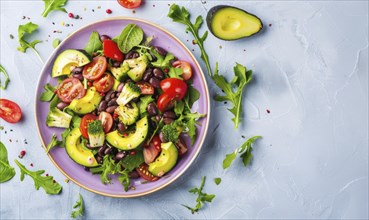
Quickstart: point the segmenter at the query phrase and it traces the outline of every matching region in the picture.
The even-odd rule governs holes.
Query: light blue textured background
[[[2,142],[7,146],[11,165],[15,166],[13,161],[22,149],[27,150],[27,155],[20,161],[29,166],[32,162],[35,169],[44,169],[64,186],[62,194],[55,196],[46,195],[43,190],[36,191],[30,178],[26,177],[23,183],[19,179],[19,171],[16,166],[17,175],[10,181],[0,185],[1,199],[0,219],[63,219],[70,218],[71,209],[79,192],[84,197],[86,209],[86,217],[90,219],[169,219],[191,218],[214,219],[268,218],[337,219],[368,218],[368,1],[230,1],[226,4],[238,6],[258,15],[264,22],[264,31],[252,38],[228,42],[217,39],[210,34],[205,44],[212,64],[220,61],[220,72],[231,78],[233,65],[238,62],[254,70],[255,80],[246,88],[243,105],[244,111],[241,128],[234,130],[230,114],[223,103],[211,102],[213,113],[208,136],[203,149],[194,164],[180,179],[165,189],[148,196],[132,199],[113,199],[94,194],[79,187],[71,182],[65,183],[65,178],[50,161],[40,145],[34,121],[34,104],[35,88],[42,65],[33,52],[21,53],[16,50],[18,44],[16,39],[10,39],[9,34],[13,34],[17,39],[17,25],[31,21],[40,25],[39,30],[33,37],[44,41],[36,46],[45,61],[53,50],[51,42],[56,38],[62,39],[81,26],[103,18],[121,15],[147,19],[171,31],[189,47],[202,64],[197,46],[191,43],[192,37],[184,32],[184,26],[174,23],[166,17],[171,1],[148,1],[134,13],[121,7],[114,1],[68,1],[67,10],[83,17],[83,20],[73,20],[61,12],[52,12],[46,19],[40,16],[43,9],[43,1],[1,1],[1,64],[7,69],[11,79],[8,89],[1,92],[1,97],[13,100],[20,104],[24,117],[21,123],[10,125],[1,120],[1,125],[5,127],[0,133]],[[263,139],[254,146],[254,161],[250,167],[244,168],[241,162],[237,160],[226,172],[221,167],[224,156],[243,143],[242,136],[262,135]],[[199,185],[203,174],[208,177],[204,192],[217,194],[215,200],[197,214],[193,215],[180,204],[195,205],[195,196],[188,193],[188,189]],[[205,15],[211,7],[226,1],[175,1],[181,5],[186,6],[192,15]],[[213,96],[218,90],[209,79],[210,92]],[[213,181],[213,177],[222,177],[222,183],[217,187]],[[60,22],[72,23],[73,27],[62,27]],[[114,10],[110,16],[104,12],[107,8]],[[62,33],[53,33],[53,30],[62,30]],[[22,15],[31,18],[23,20]],[[25,146],[24,138],[29,142]],[[204,25],[201,32],[207,29]]]

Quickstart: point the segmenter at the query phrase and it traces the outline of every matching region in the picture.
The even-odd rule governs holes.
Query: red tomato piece
[[[151,95],[154,94],[154,88],[151,84],[147,82],[141,81],[142,82],[137,82],[136,84],[141,90],[141,94],[147,95]]]
[[[22,116],[22,112],[19,106],[15,102],[5,99],[0,99],[0,117],[4,120],[10,123],[16,123],[20,120]]]
[[[177,100],[181,100],[186,95],[187,89],[187,85],[183,80],[175,78],[166,78],[160,82],[160,88],[162,89],[164,93],[168,93],[171,97],[175,97]]]
[[[172,66],[176,68],[178,68],[182,69],[183,73],[182,75],[181,75],[184,80],[187,80],[191,78],[192,76],[192,70],[191,66],[188,62],[179,60],[178,60],[174,62],[173,62]]]
[[[174,107],[175,100],[175,96],[171,96],[167,93],[162,93],[159,97],[157,101],[157,104],[158,108],[161,112],[165,112],[165,111],[169,110]]]
[[[103,111],[99,115],[99,120],[101,120],[104,132],[107,133],[111,130],[113,123],[113,119],[111,115],[111,114],[108,113]]]
[[[142,1],[143,0],[118,0],[118,3],[125,8],[130,9],[136,8],[140,6]]]
[[[142,163],[141,165],[136,168],[136,170],[139,175],[139,176],[148,181],[152,181],[151,182],[155,181],[159,179],[160,178],[153,175],[153,174],[148,171],[148,165],[146,163]]]
[[[102,76],[102,77],[98,79],[93,82],[93,86],[95,87],[97,91],[101,93],[105,93],[112,89],[112,88],[114,85],[114,79],[112,75],[107,73]]]
[[[79,99],[85,96],[86,91],[85,90],[83,85],[80,80],[79,80],[75,78],[67,78],[60,83],[57,90],[57,94],[58,96],[63,102],[68,103],[72,102],[75,99]]]
[[[88,124],[96,120],[98,120],[98,117],[95,115],[91,114],[87,114],[85,115],[84,115],[81,121],[80,125],[80,129],[81,133],[84,138],[89,138],[88,133]]]
[[[104,73],[107,67],[107,62],[106,58],[102,56],[98,56],[93,58],[92,62],[88,63],[83,69],[83,77],[89,80],[94,80],[100,78]]]
[[[124,55],[120,50],[117,45],[114,41],[110,39],[107,39],[103,41],[103,52],[105,56],[112,59],[117,61],[122,62],[124,58]]]

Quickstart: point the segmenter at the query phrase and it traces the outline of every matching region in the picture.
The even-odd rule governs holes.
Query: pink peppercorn
[[[27,151],[23,150],[19,152],[21,153],[17,156],[20,158],[23,158],[25,156],[26,152]]]
[[[112,10],[111,9],[107,9],[106,12],[107,14],[111,14],[112,12]]]
[[[70,18],[74,18],[74,14],[72,13],[68,13],[68,15]]]

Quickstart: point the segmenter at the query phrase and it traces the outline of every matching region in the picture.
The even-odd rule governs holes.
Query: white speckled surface
[[[247,88],[245,93],[243,123],[240,129],[234,130],[225,104],[212,102],[213,116],[205,146],[192,167],[177,181],[166,189],[145,197],[133,199],[113,199],[91,193],[72,183],[64,183],[64,177],[50,161],[40,145],[33,117],[35,88],[42,65],[31,50],[24,54],[17,51],[17,39],[10,40],[9,33],[17,37],[17,26],[29,21],[21,16],[30,17],[30,21],[41,25],[35,38],[45,41],[36,46],[45,61],[53,49],[51,43],[54,38],[62,39],[69,33],[81,26],[102,18],[118,15],[131,16],[150,20],[173,32],[192,50],[202,65],[198,48],[191,43],[192,38],[184,32],[184,28],[166,17],[171,1],[148,1],[134,13],[119,7],[115,1],[68,1],[67,10],[82,16],[83,20],[70,20],[65,13],[52,12],[47,19],[40,17],[43,7],[43,1],[1,1],[1,64],[7,69],[11,79],[8,89],[1,92],[1,97],[13,100],[20,104],[25,119],[14,126],[1,121],[1,140],[8,148],[10,163],[15,166],[13,161],[22,149],[27,150],[27,154],[21,161],[28,166],[32,162],[35,169],[44,169],[64,186],[62,194],[57,196],[46,195],[42,189],[36,191],[30,178],[26,177],[23,183],[19,179],[19,171],[16,166],[17,175],[10,181],[0,185],[1,201],[0,219],[63,219],[70,218],[71,208],[80,192],[85,199],[87,219],[150,219],[180,219],[185,218],[218,219],[264,218],[339,219],[368,218],[368,1],[230,1],[226,4],[241,7],[259,16],[264,21],[264,31],[252,38],[229,42],[219,40],[210,34],[205,44],[212,64],[220,60],[220,71],[230,77],[234,63],[239,62],[254,70],[255,79]],[[225,172],[221,166],[224,155],[243,143],[241,136],[263,135],[263,139],[255,145],[253,165],[245,169],[238,160]],[[198,186],[202,175],[208,176],[205,191],[217,195],[214,201],[194,216],[180,204],[194,205],[195,197],[186,191],[193,186]],[[206,12],[213,6],[225,1],[208,1],[204,4],[199,1],[176,1],[189,9],[191,14],[206,16]],[[222,183],[217,187],[213,181],[214,177],[222,177]],[[218,91],[213,83],[209,81],[211,95]],[[61,21],[74,24],[73,27],[61,27]],[[106,7],[114,10],[112,15],[105,14]],[[53,30],[62,30],[62,33],[53,33]],[[213,131],[220,124],[219,128]]]

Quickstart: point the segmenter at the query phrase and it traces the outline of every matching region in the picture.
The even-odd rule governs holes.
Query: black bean
[[[186,144],[185,143],[185,142],[181,136],[180,136],[178,140],[178,141],[175,142],[175,146],[177,147],[179,156],[181,156],[186,153],[188,149]]]
[[[111,107],[109,106],[113,106],[117,104],[116,102],[117,98],[114,98],[110,100],[107,105],[107,106]]]
[[[82,74],[83,68],[84,67],[76,67],[70,72],[73,74]]]
[[[131,51],[127,53],[125,57],[127,59],[132,59],[133,51]]]
[[[59,102],[61,103],[58,103],[56,107],[61,110],[62,110],[70,104],[68,104],[63,102]]]
[[[120,93],[122,90],[125,84],[126,83],[121,82],[118,86],[116,91]],[[117,96],[118,98],[118,95]]]
[[[107,147],[104,152],[105,155],[107,155],[111,153],[112,152],[112,148],[108,147]]]
[[[111,39],[108,35],[102,35],[101,34],[100,39],[103,43],[104,40]]]
[[[110,98],[115,98],[116,96],[116,92],[114,91],[110,96]]]
[[[121,132],[125,131],[126,130],[126,126],[121,122],[119,120],[117,127],[118,127],[118,131]]]
[[[137,103],[139,100],[139,98],[137,97],[134,98],[130,101]]]
[[[102,157],[105,155],[106,146],[103,146],[99,148],[98,151],[98,155]]]
[[[112,65],[114,67],[120,67],[121,63],[122,62],[116,61],[114,61]]]
[[[152,72],[152,68],[148,68],[144,73],[143,78],[142,80],[148,82],[152,76],[153,75]]]
[[[156,104],[152,102],[150,103],[149,103],[147,107],[147,111],[150,116],[156,116],[158,113],[158,109],[156,105],[154,105]]]
[[[175,119],[164,117],[163,118],[163,123],[165,124],[169,124],[173,122],[174,120]]]
[[[100,111],[101,112],[106,110],[108,102],[104,100],[102,101],[101,101],[98,107],[98,111]]]
[[[133,52],[132,57],[132,59],[138,58],[139,57],[139,53],[135,52]]]
[[[172,111],[167,111],[163,113],[163,117],[172,118],[172,119],[176,119],[176,114]]]
[[[114,92],[115,91],[111,90],[107,92],[104,98],[106,100],[104,101],[109,101],[111,98],[111,96]]]
[[[161,116],[160,115],[157,115],[156,114],[155,119],[158,123],[161,119]]]
[[[160,80],[158,78],[154,77],[152,77],[149,81],[150,84],[155,88],[159,88],[160,86]]]
[[[138,173],[136,172],[138,171],[133,170],[135,171],[133,171],[129,173],[129,177],[133,179],[136,179],[140,177]]]
[[[98,155],[95,157],[97,162],[100,164],[104,163],[103,162],[103,157],[102,157]]]
[[[171,67],[172,65],[173,67],[173,63],[178,60],[177,59],[176,56],[174,59],[170,60]]]
[[[111,106],[107,108],[106,109],[105,111],[111,114],[114,113],[114,112],[117,107],[118,106]]]
[[[160,68],[154,68],[153,73],[155,77],[159,79],[163,79],[164,78],[164,74]]]
[[[72,75],[74,79],[75,78],[82,81],[83,79],[83,75],[80,73],[76,74],[78,73],[74,74]]]
[[[161,141],[161,142],[166,143],[167,141],[164,136],[163,132],[161,132],[159,133],[159,137]]]
[[[121,151],[115,154],[115,159],[114,157],[115,162],[118,162],[126,156],[126,152],[125,151]]]
[[[168,52],[164,49],[160,47],[155,47],[155,49],[158,53],[159,54],[162,56],[165,56],[167,53]]]

